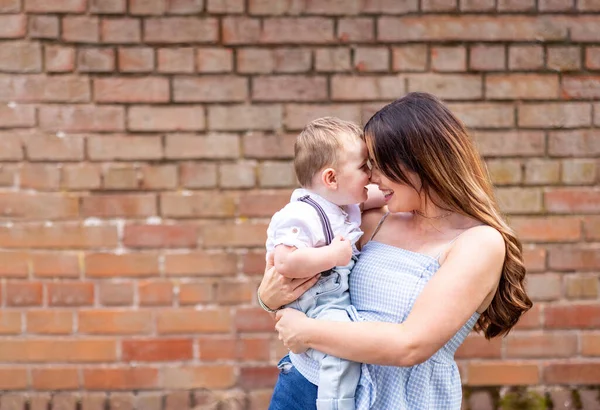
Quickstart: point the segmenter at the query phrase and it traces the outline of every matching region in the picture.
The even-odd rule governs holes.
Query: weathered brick
[[[456,116],[469,128],[502,128],[514,126],[515,120],[515,114],[512,104],[502,103],[483,103],[452,103],[448,106]],[[499,138],[511,138],[512,134],[508,134]],[[491,136],[496,134],[487,134]]]
[[[212,188],[216,187],[217,181],[217,168],[216,164],[207,162],[205,163],[186,163],[188,162],[180,164],[179,174],[182,187],[187,188]]]
[[[431,63],[433,71],[444,72],[448,72],[465,71],[467,62],[467,54],[465,46],[435,46],[431,48]]]
[[[67,310],[47,309],[41,310],[29,310],[26,314],[27,332],[31,334],[37,334],[56,335],[69,334],[73,332],[73,312]]]
[[[42,106],[39,110],[39,123],[41,128],[50,131],[82,132],[89,131],[119,131],[124,129],[125,122],[124,107],[112,106],[97,106],[85,105],[71,106],[65,105],[63,106]]]
[[[260,20],[243,17],[225,17],[222,21],[222,39],[224,43],[228,45],[239,44],[250,44],[257,43],[261,36],[261,29]]]
[[[446,100],[478,99],[482,97],[482,80],[479,75],[447,74],[407,74],[408,82],[408,91],[428,92]]]
[[[171,282],[148,280],[138,281],[138,288],[139,302],[141,306],[168,306],[172,304],[173,298],[173,287]]]
[[[563,160],[561,164],[561,182],[568,185],[579,185],[594,184],[597,180],[598,170],[597,165],[598,161],[591,159],[574,159],[570,160]]]
[[[22,7],[22,1],[20,0],[4,0],[0,2],[0,12],[5,13],[13,13],[21,11]]]
[[[208,12],[218,14],[228,14],[243,13],[245,8],[244,1],[242,0],[206,0],[207,2],[206,7]]]
[[[5,192],[0,193],[0,215],[13,219],[42,219],[46,220],[59,219],[72,219],[79,215],[79,208],[78,199],[71,195],[48,193]]]
[[[155,276],[159,274],[158,258],[155,254],[147,253],[130,253],[120,254],[98,253],[93,253],[85,255],[85,273],[87,277],[94,278],[127,277],[136,277]]]
[[[366,72],[384,72],[388,71],[390,64],[390,59],[389,50],[384,47],[357,47],[354,51],[354,60],[353,65],[356,70]]]
[[[237,163],[229,164],[225,163],[219,165],[219,186],[223,188],[251,188],[255,186],[256,182],[256,164],[252,162],[235,162]]]
[[[589,76],[566,76],[563,78],[561,92],[564,97],[568,99],[573,98],[583,98],[587,99],[600,97],[600,76]]]
[[[327,79],[323,77],[311,77],[283,75],[281,76],[265,77],[263,76],[254,78],[252,84],[252,98],[256,101],[319,101],[327,99]]]
[[[307,17],[303,18],[273,18],[264,20],[260,38],[260,42],[272,44],[284,43],[301,44],[316,44],[331,43],[335,41],[334,22],[332,19],[321,17]]]
[[[91,0],[90,5],[90,12],[93,14],[118,14],[126,12],[126,0]]]
[[[204,0],[169,0],[167,6],[167,10],[169,14],[191,14],[198,13],[202,11],[204,6]]]
[[[581,69],[581,62],[582,58],[581,55],[582,51],[579,47],[565,46],[552,46],[547,48],[547,65],[549,69],[559,71],[573,71]]]
[[[134,15],[161,15],[165,13],[167,6],[167,0],[129,0],[129,12]]]
[[[331,96],[332,100],[345,101],[376,100],[394,99],[405,93],[404,78],[400,76],[372,76],[366,77],[336,75],[331,78]]]
[[[211,134],[207,136],[173,135],[168,135],[166,140],[165,151],[166,158],[175,158],[179,159],[190,158],[213,159],[218,158],[235,158],[239,157],[240,148],[239,145],[239,136],[231,134]]]
[[[258,130],[276,130],[281,128],[283,115],[281,106],[269,104],[264,105],[244,105],[210,106],[208,113],[208,128],[212,130],[235,131]]]
[[[46,285],[47,301],[49,306],[69,307],[90,306],[94,303],[94,284],[90,282],[63,282],[59,283],[50,283]]]
[[[135,47],[133,48],[119,48],[118,53],[118,60],[119,70],[123,72],[151,72],[154,68],[154,51],[152,48],[142,47]]]
[[[58,39],[59,35],[60,27],[60,23],[58,17],[54,16],[34,15],[29,18],[28,30],[29,34],[32,38]]]
[[[302,128],[312,120],[325,116],[332,116],[357,123],[360,123],[361,114],[359,105],[355,104],[334,105],[308,104],[289,104],[285,106],[285,124],[287,129],[297,130]]]
[[[509,47],[509,70],[537,70],[544,67],[544,50],[542,46],[534,45],[515,45]]]
[[[487,163],[487,167],[492,179],[492,182],[497,185],[512,185],[521,183],[522,179],[522,163],[517,160],[489,160]]]
[[[577,2],[577,6],[578,10],[583,11],[600,11],[600,5],[594,0],[581,0]]]
[[[34,127],[36,122],[35,115],[35,110],[33,106],[25,106],[21,105],[13,107],[8,105],[0,105],[0,126],[9,128],[30,127]]]
[[[197,333],[223,333],[230,332],[232,322],[232,318],[229,309],[208,309],[200,310],[182,308],[178,309],[164,309],[158,312],[156,316],[158,334],[173,334],[188,333],[192,332]]]
[[[155,160],[163,157],[162,145],[160,137],[150,136],[94,136],[88,138],[87,150],[87,154],[91,160],[95,161],[118,160]]]
[[[46,45],[44,48],[44,53],[45,67],[48,72],[69,72],[74,70],[75,66],[75,50],[73,47],[69,47],[58,45]]]
[[[195,248],[197,243],[197,227],[190,224],[170,224],[152,225],[130,224],[125,227],[123,239],[123,244],[128,247],[133,248]]]
[[[595,16],[582,16],[579,18],[569,20],[569,27],[571,35],[571,39],[576,42],[596,42],[600,39],[600,35],[597,31],[597,27],[600,22],[600,20],[597,15]]]
[[[597,275],[590,276],[576,275],[569,275],[565,277],[565,294],[568,299],[597,299],[600,287],[600,281]]]
[[[518,106],[518,126],[525,128],[573,128],[591,125],[592,118],[591,105],[586,103],[537,103],[525,104]]]
[[[600,69],[600,47],[596,46],[592,46],[590,47],[586,47],[585,52],[585,68],[596,70]]]
[[[195,252],[176,254],[174,253],[165,255],[165,274],[171,276],[227,276],[234,275],[237,271],[237,261],[233,254],[224,252],[210,252],[200,251]]]
[[[498,10],[503,11],[528,11],[535,10],[536,6],[536,0],[498,0]]]
[[[550,188],[545,191],[545,201],[546,209],[553,213],[569,213],[573,212],[588,213],[595,213],[600,211],[600,190],[589,188],[577,188]]]
[[[554,184],[559,182],[560,178],[560,162],[555,160],[535,159],[531,159],[525,163],[525,182],[528,184],[534,184],[538,185],[545,184]]]
[[[154,195],[150,194],[131,194],[127,195],[109,194],[103,195],[95,195],[83,198],[81,212],[83,216],[90,217],[117,217],[136,216],[141,217],[148,216],[152,216],[156,214],[156,199]]]
[[[95,43],[99,41],[100,37],[99,21],[97,17],[79,16],[65,16],[62,21],[62,39],[68,42],[83,43]]]
[[[558,97],[559,93],[559,79],[557,75],[521,74],[490,74],[485,78],[486,97],[490,99],[554,99]]]
[[[495,10],[495,0],[459,0],[459,7],[461,11],[491,11]]]
[[[542,190],[535,188],[497,188],[497,198],[502,210],[507,213],[536,213],[542,211]]]
[[[0,71],[17,72],[24,72],[29,73],[41,71],[42,63],[42,53],[40,44],[32,42],[9,41],[0,43]]]
[[[178,185],[177,165],[171,164],[166,165],[146,165],[141,167],[142,180],[141,184],[141,188],[154,190],[161,189],[175,189]]]
[[[232,49],[224,48],[200,48],[196,50],[196,68],[199,73],[213,73],[230,72],[233,68],[233,53]],[[239,54],[244,50],[238,50]],[[242,71],[238,65],[238,71]]]
[[[504,70],[506,66],[505,62],[506,50],[504,46],[492,45],[475,45],[470,48],[470,67],[472,70],[485,71],[493,71]]]
[[[215,218],[232,217],[235,211],[235,204],[234,197],[227,195],[216,195],[210,192],[195,193],[191,195],[182,195],[178,193],[166,193],[161,195],[160,200],[160,208],[163,215],[168,217],[181,218],[204,217],[211,217]]]
[[[20,170],[19,174],[20,186],[25,189],[48,190],[53,191],[58,190],[60,183],[60,170],[55,165],[39,164],[25,164]]]
[[[129,282],[103,282],[99,284],[98,291],[98,300],[101,305],[106,306],[130,306],[133,304],[134,296],[134,290],[133,283]]]
[[[457,0],[421,0],[421,9],[426,12],[437,12],[452,11],[456,10],[457,6]]]
[[[110,49],[88,48],[83,48],[78,51],[78,56],[77,65],[80,72],[110,72],[114,70],[115,66],[115,55],[114,50]]]
[[[86,368],[82,370],[83,380],[83,388],[90,390],[98,390],[102,391],[119,389],[124,390],[153,389],[159,387],[159,370],[155,368],[143,367],[120,367],[118,368]]]
[[[263,162],[259,169],[259,182],[261,187],[287,187],[296,185],[297,183],[296,177],[293,165],[291,162]]]
[[[120,44],[127,43],[139,43],[141,40],[141,23],[138,19],[128,18],[110,18],[112,19],[103,18],[101,22],[100,30],[101,34],[101,41],[105,43],[116,43]]]
[[[238,224],[225,223],[221,224],[207,225],[201,235],[205,247],[220,247],[224,246],[239,247],[263,247],[266,239],[266,224],[260,223],[246,223]]]
[[[351,67],[351,54],[349,48],[343,48],[320,48],[315,50],[315,69],[319,72],[339,72],[350,71]]]
[[[191,131],[204,129],[204,111],[203,107],[188,106],[164,107],[140,106],[131,106],[128,112],[128,129],[135,131]]]
[[[504,362],[491,362],[469,363],[468,368],[468,379],[467,384],[472,386],[485,385],[534,385],[539,383],[540,379],[538,367],[536,364],[522,363],[517,363],[506,361]]]
[[[576,246],[578,245],[556,247],[550,250],[549,267],[556,270],[565,271],[581,270],[582,271],[592,271],[597,270],[600,264],[600,254],[598,246],[591,244],[586,246]],[[574,322],[572,327],[578,327]]]
[[[553,156],[563,157],[576,156],[574,157],[595,156],[600,155],[600,133],[595,130],[587,130],[582,130],[554,131],[549,133],[548,144],[548,148],[549,154]]]
[[[194,71],[194,49],[190,47],[183,47],[181,48],[160,48],[157,52],[157,62],[159,72],[172,73],[190,73]]]
[[[375,32],[374,30],[375,26],[373,18],[357,17],[355,18],[342,18],[338,20],[337,31],[337,37],[340,41],[347,42],[372,42],[375,38]]]
[[[10,76],[0,76],[0,83],[2,87],[0,94],[0,99],[6,101],[29,102],[85,102],[89,101],[91,97],[89,80],[84,77],[67,75],[63,76],[31,75],[25,75],[21,76],[14,75]],[[26,106],[22,107],[16,106],[16,110],[24,110]]]
[[[218,20],[213,18],[179,17],[164,17],[162,18],[152,18],[144,20],[144,41],[150,43],[212,43],[217,41],[218,37]]]
[[[394,71],[424,71],[427,69],[428,61],[428,55],[429,53],[427,45],[420,44],[416,45],[408,45],[392,48],[393,68]]]
[[[577,336],[574,334],[566,334],[554,332],[555,333],[537,334],[515,334],[507,339],[506,348],[506,356],[509,358],[545,358],[570,357],[577,353],[578,347]]]
[[[93,83],[94,95],[95,100],[99,102],[148,102],[152,103],[169,101],[169,84],[168,79],[157,77],[135,78],[96,78]]]
[[[25,9],[27,12],[40,13],[80,13],[85,12],[86,6],[86,0],[50,0],[52,1],[44,0],[25,0]]]
[[[121,165],[110,165],[104,169],[102,183],[103,181],[102,187],[107,190],[133,190],[139,187],[139,176],[136,168],[128,164]]]
[[[216,75],[214,76],[190,77],[178,77],[173,80],[173,95],[174,101],[181,102],[238,102],[246,100],[248,93],[248,79],[241,77]]]

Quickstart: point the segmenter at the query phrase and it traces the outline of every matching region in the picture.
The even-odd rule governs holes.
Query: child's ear
[[[337,178],[336,171],[332,168],[326,168],[326,169],[322,171],[321,175],[322,181],[325,187],[329,189],[337,189]]]

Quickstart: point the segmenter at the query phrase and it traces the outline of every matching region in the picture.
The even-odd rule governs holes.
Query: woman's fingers
[[[296,298],[300,296],[309,289],[317,282],[320,277],[320,274],[318,274],[314,276],[309,278],[302,278],[301,280],[297,280],[297,282],[293,282],[294,287],[293,291],[292,291],[295,296],[296,294]]]

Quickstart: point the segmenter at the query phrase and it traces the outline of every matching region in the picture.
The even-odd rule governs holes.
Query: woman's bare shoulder
[[[364,233],[360,240],[361,246],[365,244],[371,237],[377,226],[379,222],[384,216],[387,212],[387,207],[378,208],[370,209],[362,213],[361,220],[361,228]]]

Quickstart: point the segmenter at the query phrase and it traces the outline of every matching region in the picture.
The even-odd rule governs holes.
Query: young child
[[[359,252],[355,244],[363,233],[360,228],[361,212],[359,205],[367,200],[369,173],[366,145],[361,138],[362,130],[358,125],[332,117],[325,117],[310,122],[296,139],[294,166],[301,187],[293,192],[290,203],[273,216],[267,231],[267,253],[274,252],[275,267],[282,275],[293,278],[308,277],[322,271],[320,280],[296,301],[287,306],[303,311],[311,318],[336,321],[350,321],[345,309],[351,304],[348,289],[348,277]],[[360,377],[360,363],[352,362],[333,357],[311,349],[306,353],[320,363],[317,410],[353,410],[355,406],[354,393]]]

